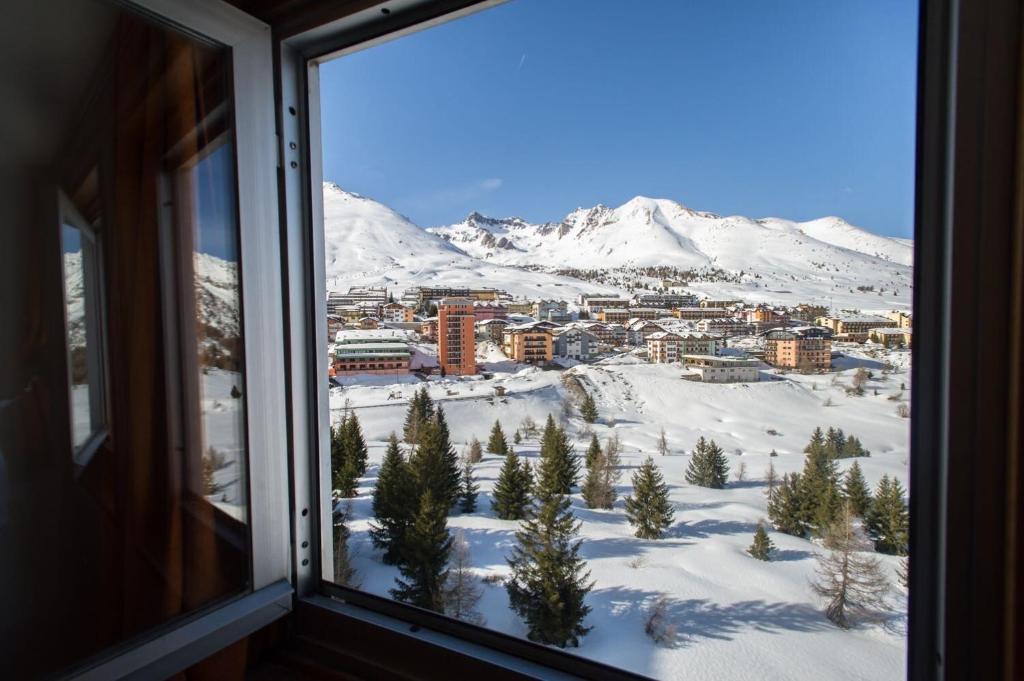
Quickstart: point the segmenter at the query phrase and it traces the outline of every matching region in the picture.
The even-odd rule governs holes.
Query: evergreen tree
[[[904,497],[906,493],[897,479],[884,475],[880,481],[867,518],[868,533],[875,542],[875,547],[879,552],[898,555],[906,555],[909,541],[909,512]]]
[[[804,525],[814,528],[820,533],[824,532],[834,519],[840,508],[841,497],[838,487],[839,476],[837,467],[828,450],[819,428],[815,432],[811,442],[806,449],[805,465],[801,475],[798,489],[801,509],[801,519]]]
[[[334,570],[333,579],[334,583],[343,586],[352,586],[354,581],[356,572],[351,563],[347,543],[350,536],[350,532],[347,526],[347,514],[336,510],[333,513],[333,558]]]
[[[530,497],[534,495],[536,480],[535,482],[534,469],[529,460],[525,457],[520,457],[521,473],[523,483],[523,487],[526,491],[527,503],[528,505]]]
[[[438,612],[444,612],[444,588],[447,575],[447,566],[452,541],[446,526],[447,508],[443,501],[435,500],[431,489],[426,489],[420,498],[416,515],[402,544],[401,556],[398,566],[403,579],[396,578],[397,588],[390,590],[392,597],[400,601]]]
[[[491,431],[489,440],[487,446],[487,452],[503,456],[508,452],[508,445],[501,426],[500,421],[496,420],[494,425]]]
[[[669,489],[659,469],[649,455],[632,477],[633,495],[626,498],[625,503],[627,520],[636,528],[635,536],[642,539],[658,539],[671,524],[674,516],[674,508],[668,498]]]
[[[466,462],[463,468],[462,474],[460,500],[460,508],[463,513],[473,513],[476,509],[478,490],[478,486],[473,475],[473,468],[471,463]]]
[[[371,523],[370,536],[375,547],[383,550],[383,561],[387,564],[396,564],[400,556],[402,540],[413,520],[416,510],[416,497],[411,472],[400,449],[396,435],[392,433],[379,473],[373,497],[373,511],[375,522]]]
[[[825,447],[828,453],[831,458],[840,458],[846,444],[846,437],[841,429],[830,427],[826,433],[825,442]]]
[[[529,640],[561,647],[578,646],[580,638],[591,629],[582,625],[591,608],[585,604],[585,598],[593,586],[584,561],[579,556],[580,541],[577,537],[580,523],[572,514],[568,497],[560,494],[553,494],[540,500],[516,534],[517,543],[507,560],[512,573],[506,584],[511,608],[526,622]]]
[[[349,454],[349,444],[351,440],[345,418],[337,427],[331,429],[331,462],[332,488],[342,496],[348,498],[356,495],[359,476],[357,459]]]
[[[597,458],[601,456],[602,452],[601,446],[597,437],[596,434],[592,434],[591,442],[585,455],[585,464],[588,469],[592,468]]]
[[[616,486],[621,474],[617,442],[610,437],[603,452],[599,447],[592,464],[588,469],[587,475],[581,490],[584,498],[589,508],[596,508],[609,509],[613,508],[616,497]]]
[[[691,484],[711,488],[720,489],[724,487],[728,479],[729,466],[723,450],[713,440],[707,441],[702,436],[697,442],[685,475],[686,480]]]
[[[367,465],[368,453],[367,448],[360,424],[354,410],[348,412],[341,426],[341,436],[346,459],[351,459],[351,467],[357,478],[365,475]]]
[[[448,508],[453,506],[458,496],[461,479],[461,471],[456,464],[455,469],[457,476],[453,482],[448,452],[451,448],[447,440],[445,429],[435,418],[422,424],[419,428],[418,443],[409,459],[409,465],[415,485],[414,499],[418,499],[427,491],[431,492],[434,503],[441,504]]]
[[[825,440],[824,435],[820,427],[817,427],[813,432],[809,443],[805,448],[804,453],[809,454],[813,451],[823,449],[825,444]]]
[[[430,397],[426,385],[415,393],[409,405],[403,431],[404,441],[409,444],[415,445],[418,441],[420,431],[423,425],[433,417],[434,409],[433,401]]]
[[[449,504],[449,508],[455,505],[461,493],[462,481],[462,472],[457,454],[451,442],[445,414],[439,404],[434,411],[434,422],[436,423],[439,437],[436,446],[440,449],[440,453],[445,469],[445,494],[444,498]]]
[[[845,629],[860,620],[874,620],[885,607],[885,598],[890,588],[877,558],[861,553],[870,549],[870,542],[857,525],[850,506],[846,503],[824,535],[828,553],[818,554],[817,578],[812,584],[812,589],[826,600],[826,617],[838,626]]]
[[[866,520],[872,501],[872,496],[858,462],[855,461],[846,473],[843,486],[843,498],[850,503],[851,509],[855,516]]]
[[[515,452],[510,449],[506,456],[493,490],[492,508],[499,519],[516,520],[522,519],[525,515],[529,500],[530,491],[524,466],[529,466],[525,461],[521,463]]]
[[[870,452],[864,448],[860,442],[855,436],[852,435],[847,438],[839,458],[870,457]]]
[[[584,421],[589,424],[596,422],[598,415],[596,403],[592,395],[586,393],[582,401],[580,408],[580,414]]]
[[[543,497],[559,494],[569,494],[572,487],[576,485],[580,469],[580,463],[565,432],[555,424],[553,417],[549,415],[542,437],[538,478],[536,482],[538,495]]]
[[[785,474],[768,504],[768,510],[769,518],[777,531],[796,536],[803,536],[806,532],[807,528],[801,517],[801,507],[799,490],[800,484],[800,474]]]
[[[518,429],[514,432],[513,439],[513,443],[517,445],[521,444],[522,439],[520,431]]]
[[[756,528],[752,545],[749,547],[747,552],[753,557],[759,560],[766,561],[771,560],[770,555],[775,548],[773,543],[765,530],[763,522],[759,522]]]

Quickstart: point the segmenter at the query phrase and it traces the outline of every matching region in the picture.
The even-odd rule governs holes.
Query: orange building
[[[476,373],[475,350],[475,321],[473,301],[469,299],[442,299],[438,309],[438,335],[439,363],[444,373],[455,375],[472,375]]]
[[[553,355],[553,340],[551,330],[536,322],[513,326],[506,326],[503,332],[503,351],[506,356],[518,362],[534,364],[544,364],[552,361]]]
[[[831,365],[831,353],[832,333],[830,329],[824,327],[810,326],[771,330],[765,334],[765,361],[772,366],[783,368],[792,368],[805,371],[827,370]]]

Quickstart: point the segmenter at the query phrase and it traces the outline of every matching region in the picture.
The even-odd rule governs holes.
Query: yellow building
[[[553,357],[553,338],[549,330],[534,323],[525,324],[505,327],[503,334],[503,344],[502,348],[505,355],[514,361],[533,364],[543,364],[551,361]]]

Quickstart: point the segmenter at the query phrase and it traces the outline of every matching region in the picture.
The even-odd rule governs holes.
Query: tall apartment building
[[[472,375],[476,373],[475,350],[475,321],[473,300],[464,298],[444,298],[438,306],[438,342],[440,366],[446,374],[459,375]]]
[[[832,331],[828,328],[817,326],[774,329],[765,334],[765,361],[772,366],[783,368],[792,368],[804,371],[825,370],[831,367],[831,353]]]

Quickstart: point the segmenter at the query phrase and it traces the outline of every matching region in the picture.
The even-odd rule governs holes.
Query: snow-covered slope
[[[697,273],[692,289],[710,295],[780,303],[819,302],[870,309],[884,309],[909,305],[912,281],[912,242],[876,235],[832,217],[801,223],[776,218],[754,219],[695,211],[671,200],[636,197],[618,207],[597,206],[577,209],[558,222],[532,224],[518,218],[490,218],[474,212],[458,224],[424,230],[383,205],[326,183],[324,190],[328,288],[370,283],[406,286],[429,283],[430,277],[464,285],[488,285],[506,289],[518,295],[572,297],[554,286],[593,291],[601,288],[563,275],[569,268],[585,270],[633,270],[662,267]]]

